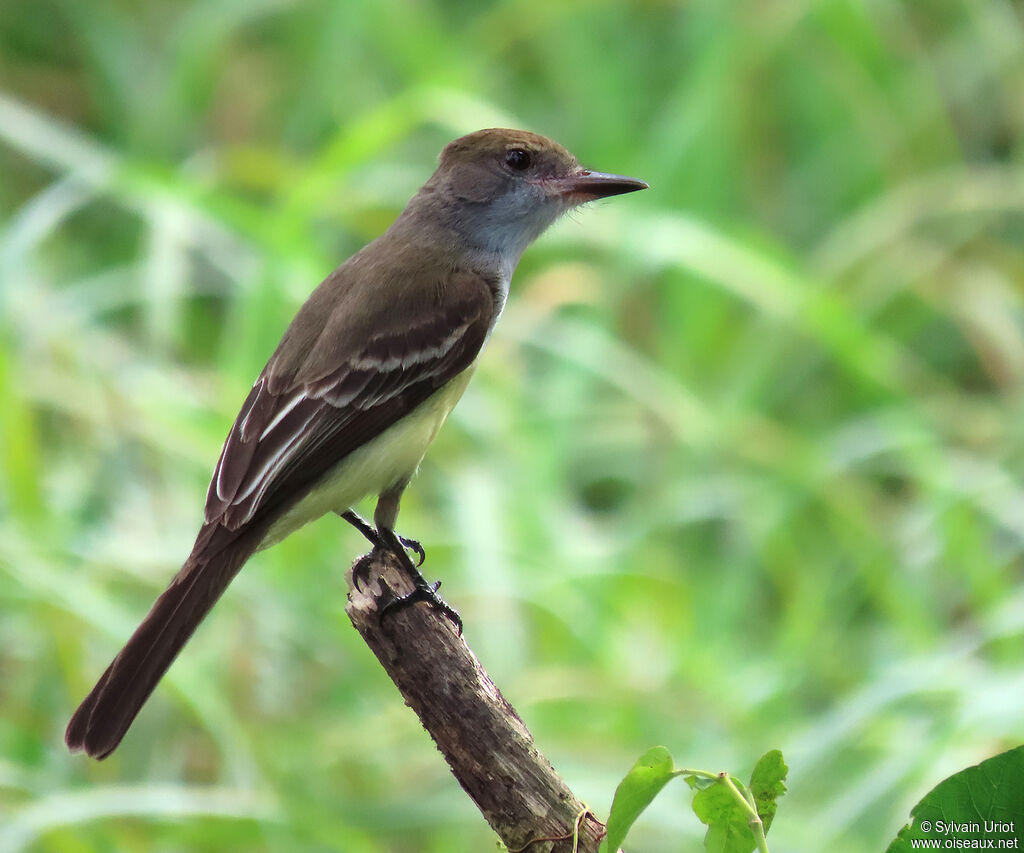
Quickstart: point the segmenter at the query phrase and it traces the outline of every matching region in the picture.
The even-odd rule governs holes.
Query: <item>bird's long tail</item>
[[[191,555],[170,585],[159,597],[144,620],[75,712],[66,730],[65,739],[71,752],[84,751],[93,758],[103,759],[116,748],[146,701],[177,655],[245,562],[255,549],[252,537],[234,537],[222,547],[217,547],[218,533],[226,533],[225,529],[213,524],[201,532]]]

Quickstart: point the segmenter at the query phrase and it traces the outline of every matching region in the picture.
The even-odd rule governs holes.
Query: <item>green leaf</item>
[[[672,756],[665,747],[658,746],[650,749],[641,756],[617,787],[607,825],[607,835],[600,848],[603,853],[617,853],[633,823],[672,777],[674,766]]]
[[[1024,746],[1020,746],[957,773],[942,781],[913,808],[911,822],[901,830],[888,849],[887,853],[909,853],[913,848],[911,841],[924,840],[944,842],[953,838],[982,841],[992,840],[998,845],[1002,839],[1017,839],[1018,846],[1024,838]]]
[[[705,837],[705,848],[708,853],[751,853],[756,847],[754,836],[749,824],[750,817],[720,778],[709,786],[695,793],[692,803],[693,810],[699,819],[709,827]],[[733,781],[742,792],[742,784]]]
[[[757,762],[751,776],[750,788],[755,800],[757,811],[762,821],[766,834],[777,811],[777,799],[785,793],[786,789],[784,782],[788,773],[788,769],[780,750],[770,750]]]
[[[710,826],[705,836],[704,844],[706,853],[736,853],[736,851],[751,851],[757,846],[748,824],[729,821],[715,823]]]

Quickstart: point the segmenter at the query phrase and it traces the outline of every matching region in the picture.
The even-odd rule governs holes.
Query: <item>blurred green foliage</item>
[[[188,553],[219,446],[246,390],[302,299],[330,269],[388,225],[453,136],[488,125],[524,126],[559,139],[591,167],[644,177],[652,190],[581,210],[526,253],[512,299],[471,386],[406,497],[401,528],[423,542],[478,654],[576,793],[605,815],[617,782],[644,748],[662,742],[686,766],[743,767],[778,746],[792,769],[772,845],[792,851],[880,851],[920,796],[948,773],[1024,740],[1024,598],[1020,587],[1024,533],[1024,287],[1024,24],[1012,0],[716,0],[613,2],[346,0],[2,0],[0,21],[0,851],[452,851],[493,849],[494,839],[344,616],[344,571],[365,544],[340,521],[322,520],[251,562],[160,687],[119,751],[102,765],[65,753],[61,733],[70,713]],[[668,790],[634,827],[631,850],[697,849],[703,834],[682,791]]]

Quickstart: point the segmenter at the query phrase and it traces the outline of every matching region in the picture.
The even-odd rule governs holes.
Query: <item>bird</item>
[[[100,760],[112,754],[174,659],[247,560],[309,522],[333,512],[352,524],[380,551],[392,553],[413,582],[415,590],[384,609],[425,601],[439,608],[461,627],[461,620],[418,571],[425,555],[420,544],[395,532],[401,497],[435,436],[462,395],[507,300],[512,275],[525,249],[562,215],[586,202],[649,188],[643,180],[585,169],[566,148],[546,137],[524,130],[489,128],[460,137],[443,148],[435,171],[386,231],[331,272],[302,305],[249,392],[224,443],[207,492],[203,522],[187,560],[71,718],[65,736],[67,748]],[[364,498],[377,496],[372,525],[351,508]],[[420,558],[414,566],[407,547]]]

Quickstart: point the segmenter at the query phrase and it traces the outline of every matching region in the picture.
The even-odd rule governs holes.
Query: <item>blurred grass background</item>
[[[154,0],[1,0],[0,22],[0,851],[453,851],[494,849],[495,841],[344,616],[344,571],[365,544],[340,521],[324,520],[253,560],[166,678],[119,751],[102,765],[65,754],[61,732],[74,708],[188,553],[218,449],[249,385],[303,298],[332,267],[385,228],[424,179],[445,141],[485,125],[523,126],[557,138],[595,168],[638,175],[652,190],[581,210],[525,254],[508,308],[468,393],[431,452],[403,507],[402,530],[427,546],[428,570],[465,617],[467,638],[576,793],[605,815],[616,783],[644,748],[664,743],[682,765],[747,773],[760,753],[779,746],[791,766],[790,789],[770,834],[779,851],[881,851],[921,795],[948,773],[1024,740],[1022,652],[1024,281],[1024,32],[1020,6],[1007,0],[693,0],[689,2]],[[630,850],[698,850],[702,834],[683,786],[667,790],[637,826]]]

